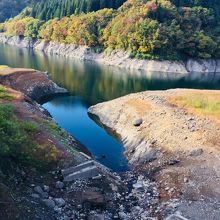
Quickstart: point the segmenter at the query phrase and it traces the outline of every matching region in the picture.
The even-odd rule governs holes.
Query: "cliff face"
[[[67,57],[75,58],[83,60],[89,60],[106,64],[107,65],[111,65],[129,69],[135,69],[142,70],[146,72],[152,71],[164,73],[165,72],[169,73],[182,74],[186,75],[194,72],[203,73],[220,73],[220,60],[194,60],[190,59],[185,62],[164,61],[142,60],[133,59],[129,58],[129,54],[127,52],[119,51],[113,51],[108,54],[104,52],[99,54],[94,52],[92,48],[84,46],[66,45],[53,42],[35,41],[31,39],[21,38],[17,36],[11,37],[7,37],[2,34],[0,36],[0,43],[8,44],[26,48],[32,48],[36,50],[40,50],[50,54],[55,54]]]
[[[3,35],[4,34],[0,34],[0,42],[6,44],[8,44],[14,46],[18,46],[24,48],[33,48],[34,40],[25,38],[22,38],[18,36],[11,36],[11,37]]]

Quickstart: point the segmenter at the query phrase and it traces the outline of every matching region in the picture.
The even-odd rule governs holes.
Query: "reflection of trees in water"
[[[50,104],[51,102],[53,106],[54,107],[58,108],[56,107],[63,106],[61,107],[65,106],[65,109],[69,109],[68,108],[72,110],[73,109],[76,107],[77,108],[85,109],[86,112],[89,106],[83,101],[82,101],[80,97],[72,96],[59,96],[55,98],[51,100],[49,100]]]
[[[62,68],[63,61],[61,61],[61,64],[56,66],[61,69],[52,71],[52,78],[57,82],[61,83],[61,85],[65,87],[74,95],[80,95],[89,105],[108,100],[134,92],[137,92],[147,90],[162,90],[172,88],[183,88],[187,87],[192,88],[211,88],[215,85],[209,83],[201,82],[199,84],[198,79],[192,81],[183,79],[179,79],[176,77],[172,78],[167,73],[164,78],[160,79],[157,72],[157,78],[155,73],[156,80],[154,77],[141,74],[140,71],[137,75],[137,71],[132,73],[118,68],[109,67],[81,62],[74,61],[66,62],[66,65]],[[220,89],[220,83],[216,85]]]
[[[114,67],[96,64],[89,62],[78,61],[73,59],[69,59],[57,56],[49,56],[44,54],[44,53],[29,51],[25,49],[15,49],[15,47],[5,46],[0,46],[1,48],[0,61],[4,64],[16,67],[24,67],[35,68],[43,71],[47,71],[51,74],[51,78],[60,85],[66,88],[74,95],[81,96],[84,101],[89,105],[108,100],[134,92],[137,92],[147,90],[162,90],[172,88],[197,88],[220,89],[220,75],[200,74],[191,74],[184,78],[183,79],[181,74],[156,73],[149,73],[147,74],[143,72],[135,70],[127,70]]]

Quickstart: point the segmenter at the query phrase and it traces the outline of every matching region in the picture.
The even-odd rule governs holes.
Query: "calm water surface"
[[[140,71],[130,71],[114,67],[100,65],[90,62],[86,62],[49,55],[39,52],[33,52],[32,50],[22,49],[10,46],[0,45],[0,65],[7,65],[13,67],[27,67],[49,72],[51,78],[59,85],[69,90],[71,95],[69,96],[54,98],[43,105],[51,114],[59,125],[65,129],[88,148],[97,159],[99,161],[113,170],[117,172],[128,170],[127,162],[123,154],[124,150],[122,145],[91,120],[88,116],[87,111],[88,107],[97,103],[113,99],[133,92],[137,92],[147,90],[162,90],[172,88],[188,88],[211,89],[220,89],[220,75],[212,74],[208,78],[207,74],[193,74],[189,77],[185,78],[179,74],[174,74],[144,73]],[[106,158],[102,159],[103,154]]]

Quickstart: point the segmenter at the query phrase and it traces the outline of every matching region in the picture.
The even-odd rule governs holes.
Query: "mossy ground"
[[[68,138],[67,133],[62,132],[62,131],[57,125],[57,124],[52,121],[47,121],[46,119],[43,123],[43,125],[49,133],[51,133],[58,141],[59,139],[60,144],[69,152],[74,154],[76,151],[75,149],[70,146],[68,142]]]
[[[1,138],[0,149],[0,157],[5,158],[0,163],[0,169],[5,170],[9,167],[5,165],[11,162],[17,164],[18,166],[31,167],[35,167],[36,169],[43,170],[50,167],[55,163],[58,156],[58,151],[53,147],[45,143],[39,143],[36,138],[37,132],[39,132],[38,126],[32,120],[24,121],[19,120],[15,114],[15,109],[13,105],[9,104],[0,104],[0,134]]]

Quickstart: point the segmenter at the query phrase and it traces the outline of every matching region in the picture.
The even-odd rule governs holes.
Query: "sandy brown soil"
[[[90,113],[98,117],[100,122],[115,132],[120,135],[121,139],[125,146],[126,151],[125,153],[133,167],[140,167],[142,171],[152,174],[154,178],[160,186],[160,192],[161,202],[169,201],[172,197],[180,199],[178,210],[184,211],[184,215],[190,219],[203,219],[210,220],[219,219],[220,207],[220,122],[205,114],[205,116],[176,105],[171,101],[175,97],[187,92],[190,94],[197,92],[196,90],[169,90],[167,91],[151,91],[133,94],[104,103],[99,104],[89,109]],[[220,91],[200,91],[201,95],[206,95],[206,93],[211,93],[220,97]],[[139,126],[134,126],[133,122],[141,118],[144,122]]]

